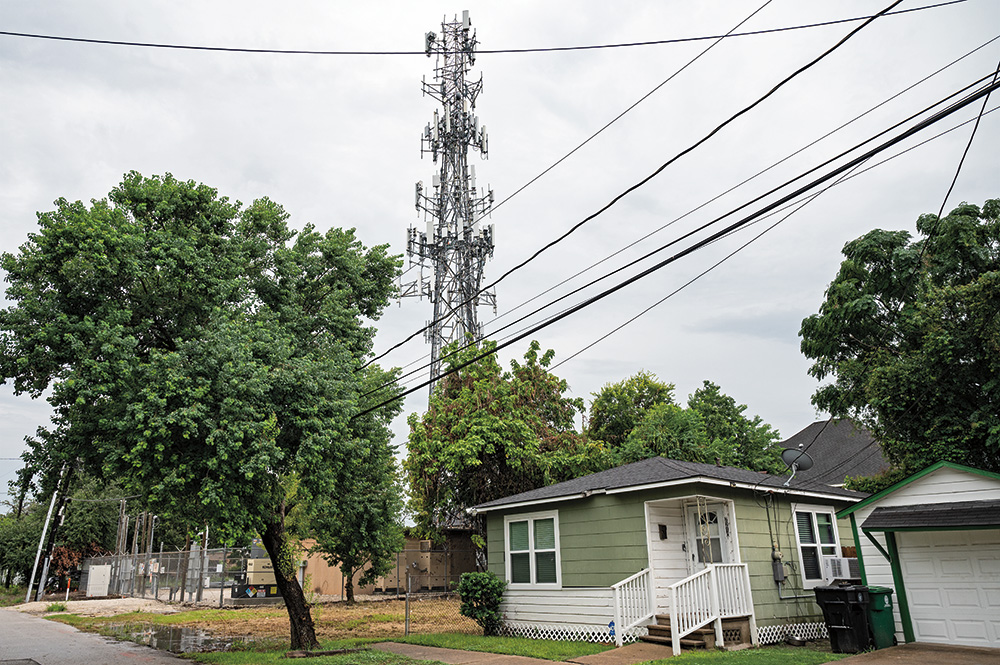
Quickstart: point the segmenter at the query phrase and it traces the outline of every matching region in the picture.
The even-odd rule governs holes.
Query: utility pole
[[[478,339],[482,332],[477,316],[477,306],[482,303],[496,308],[495,292],[480,292],[485,262],[494,255],[494,226],[479,223],[489,212],[493,202],[493,192],[487,188],[481,195],[476,186],[475,167],[468,164],[469,148],[479,152],[484,159],[487,155],[487,132],[474,113],[476,100],[482,89],[482,78],[475,82],[465,79],[475,61],[476,37],[467,11],[463,11],[462,20],[442,21],[441,36],[429,31],[425,36],[427,57],[436,56],[433,82],[422,81],[422,91],[442,105],[424,129],[421,139],[421,155],[430,153],[438,168],[428,189],[421,181],[416,184],[416,210],[424,215],[426,231],[410,226],[407,235],[407,252],[411,266],[420,265],[420,275],[412,282],[401,285],[401,296],[429,297],[433,305],[433,317],[425,332],[425,338],[431,345],[431,379],[440,374],[442,348],[455,340]]]

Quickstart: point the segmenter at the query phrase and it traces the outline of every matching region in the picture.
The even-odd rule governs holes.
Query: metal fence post
[[[220,588],[219,607],[222,608],[224,603],[224,594],[226,574],[226,565],[228,548],[224,545],[220,569]]]
[[[406,579],[405,613],[405,621],[404,636],[409,636],[410,632],[410,596],[411,578],[409,570],[407,570]]]

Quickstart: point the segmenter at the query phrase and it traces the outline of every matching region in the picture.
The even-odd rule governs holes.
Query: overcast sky
[[[420,157],[419,138],[436,105],[419,91],[421,78],[432,78],[434,62],[421,55],[289,55],[175,50],[63,42],[0,35],[0,250],[15,253],[55,198],[102,199],[128,170],[201,181],[244,203],[264,195],[284,205],[294,226],[355,227],[365,245],[386,243],[402,254],[407,226],[424,224],[413,209],[415,181],[430,181],[436,165]],[[788,437],[818,418],[809,398],[817,386],[799,349],[799,322],[817,310],[839,264],[844,243],[875,227],[913,230],[917,215],[939,209],[972,131],[971,123],[828,191],[712,271],[618,332],[557,368],[575,396],[588,398],[602,386],[644,369],[675,385],[681,401],[708,379]],[[263,49],[346,51],[420,51],[426,34],[468,8],[483,51],[647,42],[724,34],[760,7],[763,0],[694,2],[687,0],[500,2],[189,1],[0,1],[0,30],[103,40]],[[499,315],[673,220],[998,36],[1000,2],[969,0],[957,4],[881,18],[767,100],[532,263],[505,279],[496,289]],[[484,280],[495,278],[645,177],[861,24],[857,22],[725,39],[569,159],[492,213],[497,248]],[[473,156],[480,186],[491,186],[499,203],[701,53],[712,41],[574,51],[480,54],[472,75],[485,81],[476,112],[489,131],[489,160]],[[562,293],[673,240],[996,70],[1000,39],[795,157],[535,302],[486,327],[492,330]],[[757,235],[777,217],[704,248],[533,336],[560,362],[671,293]],[[947,207],[998,196],[1000,113],[985,116]],[[739,30],[755,31],[872,15],[890,0],[811,2],[772,0]],[[16,458],[24,448],[23,439],[48,420],[47,404],[0,389],[0,458]],[[378,352],[420,328],[431,316],[430,302],[413,299],[392,305],[379,322]],[[864,166],[977,116],[980,101]],[[420,336],[382,361],[398,367],[419,359],[429,350]],[[0,459],[1,492],[21,464]],[[406,414],[426,408],[426,390],[407,399]],[[527,339],[502,353],[505,362],[524,353]],[[403,417],[396,423],[397,445],[406,443]],[[932,3],[908,0],[898,10]]]

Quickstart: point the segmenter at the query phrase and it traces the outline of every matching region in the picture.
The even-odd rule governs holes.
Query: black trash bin
[[[821,607],[830,637],[832,651],[836,653],[857,653],[868,649],[871,645],[868,609],[870,600],[868,587],[855,585],[844,586],[823,586],[814,588],[817,602]]]

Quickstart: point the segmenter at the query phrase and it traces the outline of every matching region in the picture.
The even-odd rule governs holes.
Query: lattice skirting
[[[522,637],[533,639],[543,639],[569,641],[582,641],[596,643],[614,643],[615,639],[608,627],[588,625],[564,624],[540,624],[506,621],[501,630],[503,635]],[[639,626],[628,631],[623,637],[624,643],[630,643],[635,641],[641,636],[648,634],[647,627]]]
[[[759,639],[761,644],[774,644],[782,642],[790,635],[809,640],[818,639],[824,639],[830,637],[825,624],[821,622],[811,623],[785,624],[768,626],[758,626]]]

